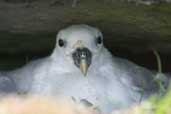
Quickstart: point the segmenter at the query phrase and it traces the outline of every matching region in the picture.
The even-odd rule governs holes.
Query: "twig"
[[[158,72],[161,73],[162,73],[162,65],[160,56],[158,52],[156,52],[158,51],[154,49],[153,52],[156,57],[158,66]]]
[[[160,55],[156,49],[154,49],[153,52],[156,57],[157,60],[158,70],[159,75],[158,73],[159,76],[157,78],[155,77],[156,82],[158,85],[160,89],[160,93],[166,92],[165,91],[165,87],[164,89],[163,85],[161,81],[162,77],[161,78],[162,74],[161,76],[162,72],[162,65]]]

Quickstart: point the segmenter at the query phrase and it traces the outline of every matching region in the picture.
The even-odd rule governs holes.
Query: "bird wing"
[[[10,71],[6,72],[8,71],[0,72],[0,93],[7,92],[16,92],[20,94],[27,93],[32,85],[33,79],[35,75],[34,74],[35,71],[39,68],[41,68],[42,64],[47,60],[45,59],[38,59],[40,60],[36,60],[31,62],[20,68]]]
[[[16,92],[16,86],[14,82],[10,77],[6,76],[2,73],[0,73],[0,92],[1,94],[8,93],[12,93]]]
[[[140,93],[144,95],[144,97],[148,97],[148,96],[157,92],[160,90],[160,87],[156,79],[156,76],[159,74],[155,72],[153,72],[143,67],[137,65],[125,59],[115,58],[114,60],[117,64],[121,71],[121,72],[126,75],[124,75],[126,79],[130,79],[132,84],[132,87],[129,87],[133,90],[135,90]],[[166,77],[164,74],[161,80],[160,78],[160,80],[164,86],[166,85],[167,87],[168,83],[168,79],[167,81],[163,78],[167,78]],[[162,81],[163,80],[165,81]]]

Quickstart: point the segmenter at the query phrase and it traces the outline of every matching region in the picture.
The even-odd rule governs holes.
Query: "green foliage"
[[[147,113],[154,114],[171,114],[171,87],[170,89],[164,97],[158,96],[152,96],[149,100],[145,101],[141,109],[142,114],[149,114]]]
[[[156,113],[154,114],[170,114],[171,112],[171,91],[169,92],[168,93],[163,99],[162,99],[157,102],[156,103],[156,108],[154,112]]]

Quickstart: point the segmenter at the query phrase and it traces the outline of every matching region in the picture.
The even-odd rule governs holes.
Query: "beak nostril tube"
[[[84,59],[86,58],[86,53],[84,52],[81,53],[81,58]]]
[[[84,76],[87,74],[88,67],[89,67],[91,63],[92,55],[91,51],[87,48],[83,47],[85,48],[77,48],[72,55],[73,60],[75,65],[80,69]]]

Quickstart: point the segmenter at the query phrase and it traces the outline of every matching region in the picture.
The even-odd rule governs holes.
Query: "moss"
[[[16,20],[23,20],[23,23],[16,21],[24,31],[31,31],[31,33],[25,35],[24,37],[33,37],[34,40],[41,41],[39,40],[44,39],[47,41],[48,49],[54,44],[49,41],[49,37],[45,34],[53,34],[57,32],[62,27],[77,23],[86,23],[97,27],[101,29],[106,37],[104,42],[110,43],[108,47],[112,49],[115,47],[120,47],[127,48],[132,50],[139,49],[138,51],[144,50],[148,50],[152,48],[156,48],[161,51],[165,51],[165,49],[170,49],[171,37],[171,8],[171,4],[160,4],[156,5],[156,4],[148,6],[144,5],[137,5],[120,0],[88,0],[84,1],[79,1],[75,7],[71,6],[70,2],[66,3],[65,2],[61,5],[53,6],[44,6],[40,4],[37,6],[32,5],[33,9],[34,15],[30,15],[29,8],[24,9],[25,13],[25,17],[19,13],[16,13],[14,20],[9,16],[0,16],[4,18],[3,20],[7,20],[12,23]],[[30,44],[34,45],[31,40],[28,41],[29,48],[32,48]],[[16,38],[16,42],[20,42],[21,38]],[[32,36],[29,34],[35,34],[35,33],[40,35]],[[36,17],[36,22],[30,22],[30,20],[35,20]],[[12,39],[12,34],[8,34],[11,35],[9,39]],[[44,18],[39,19],[39,15]],[[54,37],[50,39],[55,39],[55,34]],[[3,41],[6,42],[8,39]],[[32,47],[37,47],[36,45]],[[39,14],[38,16],[35,14]],[[22,37],[21,35],[18,37]],[[9,25],[9,23],[6,24]]]
[[[171,14],[171,4],[167,4],[153,5],[149,6],[141,5],[136,6],[135,4],[127,3],[121,1],[115,0],[112,1],[110,0],[103,1],[103,0],[98,1],[94,0],[93,1],[87,0],[88,1],[83,1],[78,4],[75,8],[66,10],[72,19],[72,17],[74,17],[71,23],[87,23],[91,25],[99,27],[104,33],[108,38],[109,42],[111,42],[110,45],[115,45],[128,47],[129,48],[133,44],[138,45],[138,48],[142,47],[144,48],[145,47],[152,48],[152,47],[161,49],[162,46],[166,43],[171,42],[170,38],[171,34]],[[164,44],[159,46],[158,43],[161,42]]]

